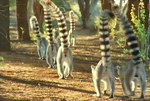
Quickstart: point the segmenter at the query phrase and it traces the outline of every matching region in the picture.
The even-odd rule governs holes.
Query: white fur
[[[146,77],[145,66],[142,62],[136,66],[133,64],[133,61],[129,61],[126,65],[126,66],[121,67],[119,70],[120,78],[122,85],[125,97],[126,96],[131,96],[135,94],[135,90],[136,90],[138,84],[140,84],[141,90],[141,96],[142,98],[145,97],[146,89],[147,88]],[[135,75],[138,75],[138,77],[135,77]]]
[[[115,80],[114,71],[114,67],[112,63],[110,62],[107,63],[107,66],[108,67],[104,67],[106,66],[104,63],[103,65],[103,60],[100,60],[98,64],[97,65],[97,66],[92,65],[91,67],[92,71],[92,76],[95,89],[96,93],[96,95],[94,96],[101,97],[102,97],[102,93],[100,82],[101,80],[104,84],[104,89],[105,91],[109,89],[111,90],[110,97],[111,98],[115,97],[114,96],[115,88]]]

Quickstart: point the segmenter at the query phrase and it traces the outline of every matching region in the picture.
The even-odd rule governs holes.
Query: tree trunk
[[[110,0],[101,0],[102,7],[103,11],[105,9],[111,10],[111,5]]]
[[[39,3],[39,0],[34,0],[33,6],[34,14],[37,18],[38,22],[39,22],[40,30],[43,31],[43,27],[42,27],[44,19],[44,14],[42,5]]]
[[[10,45],[9,30],[9,0],[1,0],[0,3],[0,51],[10,51]]]
[[[28,22],[27,17],[28,19],[27,14],[27,8],[28,0],[18,0],[16,1],[17,5],[17,19],[18,31],[19,39],[25,41],[30,41],[30,37],[29,32]]]
[[[83,28],[87,28],[87,24],[89,19],[90,13],[90,1],[92,0],[78,0],[78,2],[80,10],[82,16]]]

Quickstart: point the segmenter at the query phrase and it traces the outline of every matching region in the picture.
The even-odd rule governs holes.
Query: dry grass
[[[105,96],[102,98],[98,98],[91,96],[95,93],[92,81],[90,66],[92,64],[96,65],[100,58],[99,43],[99,41],[96,35],[92,35],[88,30],[79,30],[76,32],[78,35],[76,48],[73,48],[74,60],[74,77],[73,79],[61,80],[58,79],[57,71],[53,69],[49,69],[47,68],[48,66],[44,60],[39,60],[37,54],[36,45],[32,43],[14,42],[12,43],[12,47],[13,51],[11,52],[2,52],[1,51],[0,56],[2,56],[7,60],[2,64],[6,64],[4,66],[0,68],[0,101],[15,101],[19,100],[24,101],[59,101],[94,101],[129,101],[133,100],[140,101],[143,99],[137,99],[140,95],[139,90],[138,88],[137,94],[136,96],[129,99],[124,99],[122,89],[119,81],[116,82],[116,97],[113,99],[109,99],[109,95]],[[121,54],[120,49],[116,49],[114,46],[113,51],[113,58],[114,62],[118,63],[122,63],[126,61],[127,57],[120,55]],[[148,83],[148,90],[146,98],[147,101],[150,101],[150,83]],[[147,81],[150,82],[150,80]]]

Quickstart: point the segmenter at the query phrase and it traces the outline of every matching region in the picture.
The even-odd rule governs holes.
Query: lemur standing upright
[[[145,64],[143,62],[141,57],[139,45],[135,34],[132,27],[131,26],[130,22],[129,22],[127,17],[123,14],[122,14],[118,5],[113,4],[113,6],[112,7],[115,14],[118,18],[121,24],[122,25],[125,32],[126,37],[127,41],[127,45],[128,45],[131,51],[131,53],[133,57],[133,59],[127,63],[127,65],[121,68],[120,69],[120,77],[122,84],[123,89],[125,96],[130,96],[134,95],[136,86],[137,86],[136,81],[135,84],[133,87],[132,82],[134,82],[136,77],[140,82],[141,88],[141,98],[144,98],[145,96],[147,86],[147,82],[146,82],[147,80],[145,68]]]
[[[114,97],[115,89],[115,75],[114,70],[115,68],[112,62],[110,52],[110,44],[109,40],[110,42],[109,36],[110,34],[108,26],[109,20],[112,18],[114,18],[114,14],[111,12],[107,10],[103,10],[105,11],[102,11],[102,13],[100,17],[101,22],[100,25],[100,43],[101,57],[102,57],[101,59],[96,66],[92,65],[91,65],[93,81],[96,93],[96,95],[94,96],[101,97],[102,97],[101,86],[100,87],[100,82],[101,80],[104,84],[104,93],[106,93],[106,90],[110,89],[111,91],[110,98],[113,98]]]
[[[40,2],[43,7],[44,13],[45,24],[46,26],[46,31],[49,37],[49,43],[47,49],[46,56],[46,60],[50,68],[57,68],[56,63],[57,65],[56,60],[58,48],[56,42],[55,44],[53,33],[54,35],[53,30],[53,28],[51,14],[50,9],[46,4],[45,2]]]
[[[38,39],[37,46],[38,53],[39,57],[39,59],[43,59],[42,60],[46,59],[46,52],[48,44],[48,43],[45,37],[42,36],[40,31],[39,24],[36,17],[34,16],[33,15],[30,19],[30,24],[31,28],[36,35],[37,39]]]
[[[71,76],[72,78],[73,64],[73,57],[71,49],[69,48],[68,41],[68,35],[66,23],[66,20],[64,16],[58,7],[50,0],[47,3],[47,4],[50,9],[50,10],[52,13],[57,15],[56,20],[58,21],[59,33],[59,34],[61,45],[58,50],[57,57],[57,69],[60,80],[61,79],[67,78]]]

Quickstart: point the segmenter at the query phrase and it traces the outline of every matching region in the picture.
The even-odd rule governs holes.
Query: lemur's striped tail
[[[104,61],[104,62],[108,62],[111,58],[110,53],[110,43],[109,34],[110,36],[109,23],[108,25],[110,18],[114,18],[113,12],[112,14],[110,11],[104,10],[101,15],[100,19],[101,23],[100,21],[100,26],[99,31],[100,29],[99,35],[100,33],[100,44],[101,56]]]
[[[33,29],[33,31],[36,35],[36,36],[39,40],[41,38],[39,25],[38,21],[36,17],[37,16],[31,16],[30,21],[30,26],[32,31]]]
[[[53,44],[54,43],[53,34],[53,28],[52,23],[51,14],[49,13],[51,13],[49,8],[45,7],[43,7],[44,9],[44,16],[46,28],[46,31],[49,37],[50,44]]]
[[[139,64],[142,60],[140,53],[140,49],[139,46],[135,33],[133,32],[133,28],[132,28],[130,23],[127,18],[128,17],[123,16],[125,15],[120,15],[119,17],[125,31],[125,33],[127,40],[127,45],[130,47],[132,55],[133,55],[133,59],[135,64]]]
[[[75,17],[73,16],[75,16],[73,11],[71,11],[73,10],[69,11],[69,15],[70,27],[69,32],[72,33],[75,31]]]
[[[54,14],[58,15],[58,17],[56,17],[56,18],[58,22],[59,29],[59,33],[62,49],[63,47],[63,52],[65,52],[68,48],[69,47],[68,44],[68,35],[66,23],[66,20],[62,12],[63,11],[59,11],[61,10],[52,2],[51,2],[50,6],[49,6],[51,10]]]
[[[100,18],[101,21],[100,26],[101,26],[99,30],[100,30],[99,35],[100,33],[100,43],[101,57],[106,60],[106,61],[110,59],[110,49],[109,38],[110,32],[108,26],[108,19],[106,18]]]
[[[121,23],[123,25],[123,29],[124,29],[127,41],[127,45],[128,45],[131,51],[131,53],[133,56],[133,60],[135,65],[136,65],[142,62],[141,53],[140,55],[140,50],[136,35],[135,34],[132,27],[131,26],[131,25],[127,17],[122,13],[121,12],[119,6],[115,4],[114,3],[112,7],[113,11],[118,18],[118,19]]]
[[[65,8],[61,7],[59,9],[61,10],[65,18],[66,18],[66,12]]]

